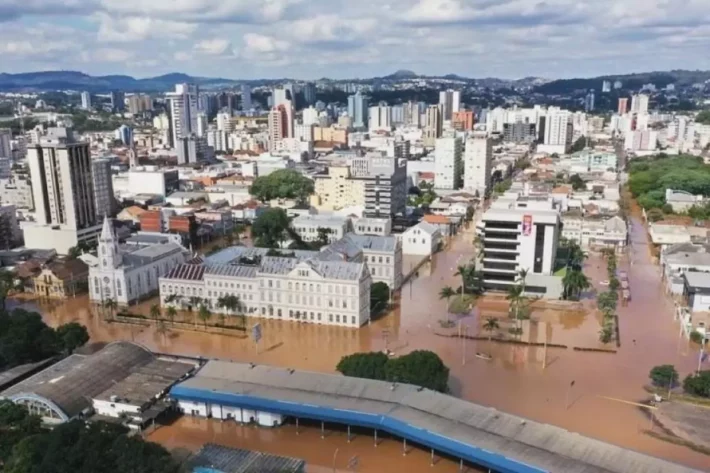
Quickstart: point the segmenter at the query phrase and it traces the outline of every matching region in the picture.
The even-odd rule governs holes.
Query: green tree
[[[6,462],[10,457],[14,446],[27,437],[42,433],[41,420],[39,417],[29,413],[26,406],[20,404],[16,404],[8,400],[0,400],[0,466]]]
[[[9,459],[2,469],[7,473],[50,472],[54,473],[77,472],[146,473],[178,473],[181,467],[162,446],[145,441],[139,436],[127,436],[128,429],[120,425],[97,421],[88,423],[75,420],[24,438],[16,444]]]
[[[696,396],[710,398],[710,371],[701,371],[701,372],[687,376],[683,383],[683,388],[686,393]]]
[[[390,287],[385,283],[380,281],[372,284],[370,291],[370,308],[371,316],[377,315],[388,307],[390,296]]]
[[[112,317],[115,313],[118,307],[118,306],[117,302],[113,299],[109,298],[105,300],[104,300],[102,306],[108,310]]]
[[[211,311],[204,305],[201,305],[199,309],[198,316],[203,322],[205,327],[205,331],[207,328],[207,323],[211,317],[212,315]]]
[[[651,222],[656,222],[662,220],[664,217],[663,211],[657,208],[652,208],[646,212],[647,219]]]
[[[487,317],[485,322],[483,326],[483,328],[487,333],[488,331],[489,341],[490,341],[492,337],[492,333],[500,328],[500,327],[499,323],[497,319],[492,317]]]
[[[584,290],[588,289],[591,285],[588,279],[581,270],[573,268],[566,272],[563,278],[563,299],[571,299],[578,300]]]
[[[171,325],[174,325],[174,321],[176,316],[177,316],[177,311],[175,307],[173,306],[168,306],[166,310],[166,314],[171,323]]]
[[[611,324],[607,323],[605,323],[599,333],[599,339],[603,344],[607,344],[612,340],[613,334],[613,328]]]
[[[710,124],[710,110],[703,110],[697,114],[695,120],[697,123],[706,124],[706,125]]]
[[[509,315],[516,320],[516,327],[518,326],[520,319],[520,310],[523,300],[523,289],[521,285],[517,284],[508,288],[508,292],[506,298],[509,302]]]
[[[433,352],[424,350],[417,350],[408,354],[388,361],[385,366],[385,372],[387,381],[411,384],[422,387],[441,392],[448,392],[448,387],[449,369],[444,364],[437,354]]]
[[[586,189],[586,184],[579,174],[573,174],[569,179],[569,181],[572,186],[574,190],[581,190]]]
[[[439,295],[439,300],[445,299],[447,304],[446,311],[446,319],[448,323],[449,317],[450,299],[455,295],[455,291],[449,286],[445,286],[440,290]]]
[[[266,176],[261,176],[254,180],[249,192],[257,199],[266,202],[273,199],[294,199],[300,202],[305,202],[314,191],[314,185],[313,181],[297,171],[290,169],[277,170]]]
[[[13,274],[8,271],[4,270],[0,270],[0,311],[4,311],[6,307],[6,300],[10,291],[14,289],[15,283]]]
[[[666,387],[675,385],[679,379],[678,373],[673,365],[661,365],[653,367],[650,371],[649,376],[653,384],[660,387]]]
[[[276,248],[280,246],[281,242],[285,240],[289,224],[289,220],[285,211],[281,208],[270,208],[263,212],[254,222],[251,229],[252,234],[252,238],[255,242],[257,246],[272,248]]]
[[[385,366],[389,360],[386,354],[379,352],[371,352],[367,353],[357,353],[342,357],[335,369],[346,376],[378,380],[385,380]]]
[[[89,340],[89,335],[85,326],[75,322],[69,322],[58,327],[56,330],[57,335],[62,346],[65,352],[69,354],[73,353],[76,349],[86,344]]]
[[[150,307],[149,311],[151,318],[156,321],[160,318],[161,312],[160,308],[158,304],[154,304]]]
[[[57,355],[64,347],[55,330],[47,326],[42,320],[40,314],[19,309],[14,309],[11,314],[0,313],[0,371],[23,364],[37,362]]]
[[[581,136],[573,143],[570,149],[570,152],[573,153],[578,152],[584,150],[587,145],[587,141],[586,137],[582,136]]]

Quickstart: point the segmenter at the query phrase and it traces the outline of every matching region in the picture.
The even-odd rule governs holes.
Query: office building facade
[[[492,140],[488,137],[486,132],[475,132],[467,139],[464,157],[464,189],[468,191],[476,193],[480,197],[486,196],[490,193],[491,187],[492,159]]]
[[[435,176],[434,183],[436,189],[453,190],[460,189],[462,184],[463,168],[463,163],[462,159],[463,151],[463,146],[461,138],[455,137],[444,137],[436,140],[435,149]]]

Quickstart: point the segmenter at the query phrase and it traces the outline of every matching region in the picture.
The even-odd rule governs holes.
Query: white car
[[[605,286],[609,286],[609,284],[610,284],[608,280],[604,280],[600,282],[600,285]]]

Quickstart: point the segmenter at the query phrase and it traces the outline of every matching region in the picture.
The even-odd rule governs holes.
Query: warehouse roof
[[[132,374],[147,370],[146,374],[155,373],[172,373],[171,368],[162,365],[158,371],[149,367],[157,359],[151,352],[142,346],[128,342],[113,342],[91,356],[74,354],[0,393],[0,398],[8,398],[13,400],[26,399],[34,399],[46,404],[60,417],[67,420],[79,415],[83,410],[91,406],[92,399],[122,382]],[[193,367],[177,362],[162,362],[181,368],[190,367],[181,374],[174,377],[173,383]]]
[[[260,408],[285,415],[293,415],[382,429],[465,459],[500,471],[517,472],[622,473],[700,473],[695,470],[579,435],[554,426],[539,423],[439,393],[409,385],[248,364],[219,361],[210,361],[194,376],[171,389],[172,397]]]
[[[208,443],[203,446],[189,462],[193,472],[200,473],[204,472],[235,473],[267,472],[290,473],[298,473],[305,470],[305,461],[296,458],[280,456],[248,450],[230,448],[219,445]]]

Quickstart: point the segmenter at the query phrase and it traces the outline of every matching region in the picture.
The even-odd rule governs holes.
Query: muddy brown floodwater
[[[194,451],[209,442],[236,448],[242,448],[305,459],[308,473],[358,472],[363,473],[394,472],[423,473],[432,471],[430,452],[407,445],[407,455],[403,455],[403,442],[390,438],[378,437],[378,444],[375,448],[372,432],[363,432],[355,434],[348,443],[346,432],[326,430],[325,438],[321,438],[320,428],[299,426],[297,436],[295,425],[288,425],[277,428],[263,428],[235,423],[189,417],[183,417],[169,427],[163,427],[148,436],[149,440],[160,443],[170,449],[185,448]],[[459,462],[434,456],[436,472],[447,473],[459,472]],[[471,472],[485,471],[468,466],[466,471]]]
[[[369,325],[357,330],[274,321],[262,321],[263,335],[258,354],[249,339],[225,335],[172,330],[160,335],[153,328],[109,323],[90,309],[85,296],[54,305],[41,304],[39,308],[48,323],[54,325],[76,320],[86,325],[94,341],[133,340],[159,352],[212,357],[332,372],[341,357],[354,352],[389,349],[400,355],[418,348],[436,351],[451,369],[450,386],[453,394],[462,398],[657,456],[710,471],[710,457],[679,446],[663,442],[643,433],[649,426],[648,418],[636,408],[618,401],[640,401],[649,398],[642,387],[647,382],[650,368],[659,364],[674,364],[683,376],[694,370],[698,354],[678,337],[679,327],[673,320],[673,305],[663,292],[659,268],[652,264],[646,231],[638,219],[633,217],[630,231],[632,244],[628,255],[620,259],[619,268],[628,270],[633,299],[627,306],[618,308],[622,345],[616,354],[575,352],[572,346],[599,347],[598,336],[601,316],[593,308],[593,294],[585,295],[582,311],[535,310],[523,338],[542,342],[568,344],[569,349],[544,348],[497,344],[486,341],[465,341],[439,336],[439,321],[446,318],[446,303],[438,298],[439,289],[446,285],[458,287],[461,281],[453,276],[457,265],[473,256],[473,229],[462,232],[447,249],[420,270],[418,276],[403,287],[396,310]],[[486,302],[456,321],[466,326],[470,335],[488,335],[480,331],[482,317],[493,316],[505,321],[507,310],[504,303]],[[594,278],[595,290],[605,290],[597,283],[606,278],[604,261],[592,255],[585,263],[585,271]],[[161,438],[180,438],[171,430],[183,427],[184,422],[158,431]],[[476,352],[489,352],[494,360],[485,361],[475,357]],[[239,432],[253,432],[246,427]],[[275,430],[267,435],[281,435]]]

